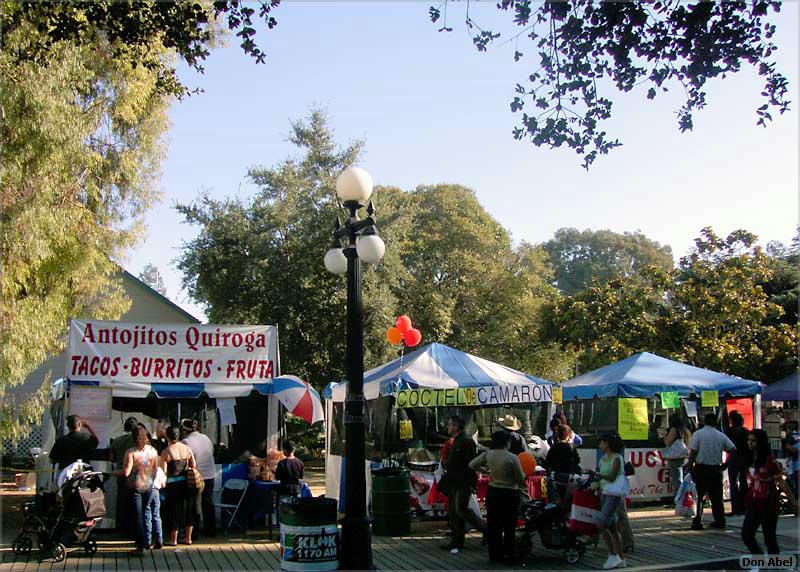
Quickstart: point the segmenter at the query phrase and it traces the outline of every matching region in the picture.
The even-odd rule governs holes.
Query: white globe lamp
[[[359,258],[367,263],[374,264],[379,262],[385,254],[385,243],[378,234],[368,234],[363,236],[358,237],[356,243],[356,251]]]
[[[368,201],[372,193],[373,187],[373,181],[371,176],[366,170],[356,167],[350,167],[343,171],[338,177],[336,183],[336,190],[338,198],[344,203],[353,202],[357,202],[363,205]]]
[[[331,248],[325,253],[324,262],[325,268],[330,272],[334,274],[344,274],[347,270],[347,259],[343,252],[343,248]]]

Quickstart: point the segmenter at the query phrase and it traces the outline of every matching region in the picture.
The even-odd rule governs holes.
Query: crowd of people
[[[135,554],[179,543],[192,544],[195,528],[202,523],[204,535],[212,537],[217,533],[213,499],[215,466],[212,441],[198,430],[198,422],[184,418],[177,427],[159,421],[154,436],[133,416],[124,422],[124,433],[111,441],[110,449],[117,479],[117,523],[122,532],[136,539]],[[742,416],[735,410],[729,414],[728,432],[718,430],[716,413],[706,414],[703,425],[693,433],[680,414],[671,415],[664,439],[664,456],[674,491],[690,475],[696,488],[697,502],[691,530],[703,530],[704,498],[709,497],[713,519],[709,526],[724,530],[727,516],[744,516],[741,538],[752,554],[764,553],[755,536],[760,527],[769,554],[779,554],[777,531],[779,496],[782,491],[796,504],[798,464],[797,453],[800,437],[790,436],[786,443],[789,479],[783,479],[781,467],[773,456],[765,430],[747,430]],[[528,500],[528,486],[519,455],[528,452],[527,442],[519,433],[520,423],[512,414],[499,418],[488,448],[480,453],[475,439],[465,433],[465,420],[457,415],[450,418],[446,427],[450,438],[442,450],[442,463],[447,483],[439,483],[449,502],[450,541],[443,547],[457,555],[463,548],[467,529],[481,531],[491,562],[515,563],[515,533],[521,505]],[[627,478],[624,459],[624,443],[617,433],[602,434],[598,439],[599,461],[593,471],[582,471],[576,446],[583,441],[570,427],[562,413],[551,419],[547,453],[538,460],[547,471],[566,474],[593,473],[592,487],[601,497],[600,531],[609,551],[604,569],[625,567],[625,554],[633,550],[634,542],[625,500]],[[68,433],[56,440],[49,457],[62,469],[79,460],[91,460],[99,439],[89,423],[75,415],[67,417]],[[293,444],[285,440],[282,447],[285,458],[279,462],[274,477],[281,482],[280,495],[298,495],[303,477],[303,463],[293,455]],[[489,476],[485,520],[472,501],[479,473]],[[725,515],[723,501],[723,471],[728,470],[732,511]]]
[[[777,539],[778,501],[781,490],[793,496],[796,482],[789,488],[782,476],[782,470],[772,454],[766,432],[760,429],[748,430],[741,415],[734,410],[728,417],[730,426],[726,434],[717,428],[717,414],[706,414],[702,427],[693,432],[680,414],[671,415],[664,439],[664,456],[674,491],[691,474],[697,493],[697,506],[691,525],[691,530],[703,530],[703,499],[709,499],[713,516],[711,527],[721,529],[726,527],[723,499],[723,471],[728,470],[731,498],[731,512],[726,516],[744,516],[741,533],[742,540],[751,554],[762,554],[763,550],[756,540],[756,531],[761,527],[768,554],[779,554]],[[481,531],[490,562],[516,563],[515,538],[521,504],[527,500],[527,486],[519,455],[528,448],[518,432],[519,424],[511,414],[499,418],[488,449],[479,452],[476,440],[465,433],[465,420],[457,416],[450,418],[447,429],[451,438],[442,449],[443,483],[449,502],[450,539],[443,547],[455,555],[463,550],[466,529]],[[601,496],[599,528],[609,552],[603,569],[626,567],[625,555],[635,548],[625,500],[628,490],[623,441],[617,433],[602,434],[598,439],[599,461],[593,471],[582,471],[576,446],[582,439],[572,431],[562,413],[550,421],[551,434],[547,440],[549,448],[539,462],[548,471],[571,474],[592,473],[592,487]],[[476,489],[478,474],[488,475],[489,481],[485,502],[486,520],[472,505],[470,499]],[[797,478],[797,449],[800,442],[798,437],[787,444],[790,480]]]
[[[143,555],[145,550],[177,545],[181,535],[181,543],[191,545],[196,535],[196,527],[202,523],[204,537],[216,536],[216,520],[214,500],[215,465],[212,440],[198,430],[198,421],[183,419],[177,427],[162,420],[157,423],[154,437],[134,416],[124,421],[123,433],[110,441],[110,454],[115,468],[112,475],[117,479],[116,526],[123,536],[135,540],[134,555]],[[94,457],[99,441],[89,423],[74,415],[67,418],[68,433],[57,439],[50,453],[50,460],[62,470],[79,460],[87,462]],[[298,496],[303,478],[303,463],[293,455],[294,448],[290,440],[284,440],[282,446],[285,458],[278,463],[275,477],[280,483],[279,496]]]

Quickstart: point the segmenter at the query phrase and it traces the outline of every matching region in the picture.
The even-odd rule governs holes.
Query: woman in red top
[[[755,539],[756,532],[760,525],[769,554],[780,554],[776,533],[778,517],[778,478],[781,474],[781,469],[772,456],[766,432],[761,429],[755,429],[749,435],[747,439],[748,446],[753,455],[749,472],[747,476],[749,485],[745,498],[745,516],[741,533],[742,539],[747,547],[751,554],[763,554],[763,550]]]

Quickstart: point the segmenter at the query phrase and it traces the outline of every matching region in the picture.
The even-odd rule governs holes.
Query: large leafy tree
[[[639,87],[649,100],[670,89],[677,89],[686,97],[677,114],[680,131],[692,129],[694,112],[707,105],[707,85],[751,65],[763,79],[763,103],[755,111],[760,126],[772,120],[772,115],[788,110],[788,82],[774,64],[774,26],[770,16],[781,9],[778,0],[758,0],[750,3],[667,0],[618,2],[590,0],[550,1],[535,3],[530,0],[500,0],[496,8],[509,15],[516,29],[506,37],[475,20],[468,0],[464,4],[466,25],[478,50],[485,51],[494,43],[515,43],[514,60],[526,61],[525,53],[535,52],[537,63],[516,87],[510,110],[521,117],[512,135],[517,139],[529,139],[535,146],[555,148],[567,145],[583,158],[584,167],[622,143],[606,133],[604,124],[612,115],[611,91],[629,92]],[[256,43],[256,21],[261,18],[269,30],[278,25],[274,15],[280,0],[260,0],[254,4],[235,0],[188,2],[97,0],[84,3],[3,2],[2,29],[7,33],[28,22],[48,32],[31,42],[24,49],[25,58],[41,58],[54,42],[63,40],[90,45],[100,38],[108,40],[115,55],[158,43],[172,50],[194,69],[201,71],[219,27],[225,26],[235,35],[243,51],[262,63],[267,56]],[[190,90],[178,81],[173,64],[145,50],[138,55],[140,63],[157,73],[162,88],[182,95]],[[444,19],[439,31],[453,31],[446,19],[449,0],[428,10],[434,23]]]
[[[200,226],[200,236],[186,245],[180,262],[190,294],[207,307],[208,317],[215,322],[275,323],[281,326],[282,370],[305,376],[319,386],[343,376],[345,280],[326,272],[321,260],[329,243],[338,209],[334,189],[337,173],[358,160],[363,145],[358,141],[339,149],[325,114],[315,110],[307,120],[293,123],[290,138],[302,154],[272,167],[253,168],[249,175],[260,189],[250,201],[205,199],[178,207],[188,222]],[[439,341],[543,375],[554,373],[564,378],[566,371],[554,346],[540,343],[538,315],[545,301],[554,295],[542,250],[526,246],[514,251],[507,232],[483,210],[470,190],[454,185],[424,186],[407,193],[391,187],[378,187],[374,195],[380,232],[388,247],[382,263],[365,267],[364,284],[366,366],[374,366],[397,355],[385,339],[385,331],[399,313],[408,313],[423,334],[424,342]]]
[[[304,376],[319,386],[343,375],[345,280],[325,271],[322,259],[331,238],[338,210],[335,192],[335,177],[345,168],[359,160],[363,142],[354,141],[342,149],[337,145],[325,114],[315,110],[307,120],[293,123],[289,139],[302,152],[300,157],[287,160],[273,167],[257,167],[250,170],[249,176],[259,189],[252,200],[214,200],[206,196],[193,204],[177,206],[186,221],[200,227],[200,236],[185,246],[179,265],[185,276],[185,285],[194,298],[204,304],[210,321],[221,323],[259,323],[279,325],[283,371]],[[377,267],[366,267],[364,283],[366,356],[368,360],[381,359],[389,354],[382,335],[397,305],[389,290],[386,274],[397,258],[390,256]],[[380,213],[395,202],[386,199],[396,191],[380,189],[374,194]],[[393,234],[381,228],[384,238],[391,243]]]
[[[41,392],[26,403],[14,403],[5,392],[19,383],[49,356],[63,350],[66,318],[73,316],[114,319],[128,308],[114,261],[139,238],[143,213],[158,195],[153,191],[162,156],[162,137],[167,127],[167,108],[171,100],[191,91],[177,80],[174,67],[180,60],[199,71],[225,24],[239,36],[243,50],[262,62],[265,55],[252,43],[254,8],[240,2],[174,2],[101,0],[81,3],[0,2],[0,106],[3,159],[0,171],[0,400],[2,411],[1,438],[15,437],[27,429],[42,407]],[[260,3],[258,13],[272,27],[275,23],[269,14],[276,3]]]
[[[509,14],[519,31],[505,36],[476,21],[471,15],[466,1],[466,23],[477,49],[484,52],[494,43],[515,42],[514,60],[525,61],[525,52],[534,51],[537,64],[531,65],[525,81],[518,84],[510,109],[521,116],[513,134],[516,139],[527,139],[539,147],[569,147],[582,157],[587,169],[597,157],[622,144],[604,131],[604,122],[611,117],[613,102],[608,93],[614,90],[627,93],[639,87],[649,100],[670,89],[678,89],[686,97],[677,114],[679,130],[692,130],[694,113],[707,105],[707,84],[741,70],[746,65],[753,66],[763,80],[763,104],[755,111],[758,125],[765,125],[775,112],[782,113],[788,109],[788,81],[777,69],[773,57],[777,48],[773,41],[775,26],[770,19],[770,12],[779,12],[780,1],[760,0],[752,2],[718,2],[670,0],[620,2],[588,0],[550,1],[535,3],[528,0],[501,0],[496,6]],[[429,8],[431,18],[435,23],[445,15],[449,1],[442,6]],[[453,31],[445,20],[439,31]]]
[[[29,27],[39,32],[29,36],[24,44],[13,46],[20,60],[41,63],[48,61],[52,49],[63,42],[79,47],[90,47],[102,43],[107,50],[105,57],[117,60],[126,60],[134,56],[136,63],[156,75],[158,91],[181,96],[191,91],[177,79],[174,59],[164,57],[162,48],[170,51],[198,72],[203,72],[203,64],[225,24],[240,41],[241,48],[258,62],[264,63],[266,55],[255,43],[254,17],[263,19],[270,30],[278,24],[271,13],[280,0],[246,3],[238,0],[161,2],[156,0],[97,0],[81,3],[62,2],[2,1],[0,21],[4,36]]]
[[[762,286],[774,277],[773,260],[757,245],[755,234],[738,230],[725,237],[720,237],[707,227],[695,241],[695,249],[670,273],[651,266],[634,275],[595,285],[572,297],[563,298],[553,305],[551,317],[552,335],[565,345],[580,353],[580,364],[583,371],[601,366],[640,351],[650,351],[701,367],[759,380],[777,379],[797,365],[797,346],[800,332],[797,325],[781,322],[784,309],[771,300]]]
[[[672,252],[670,247],[651,240],[640,232],[619,234],[608,230],[588,230],[580,231],[574,228],[562,228],[557,230],[553,238],[542,245],[548,254],[554,269],[556,285],[563,294],[573,295],[591,285],[593,281],[603,283],[617,277],[628,277],[647,266],[653,266],[668,272],[673,266]]]
[[[776,241],[767,245],[767,249],[773,269],[772,278],[763,284],[764,290],[773,302],[783,308],[784,314],[778,318],[779,323],[798,324],[798,315],[800,288],[800,231],[788,247]]]
[[[157,197],[154,187],[162,154],[162,136],[167,126],[168,97],[158,89],[158,75],[136,63],[136,49],[128,59],[112,58],[106,43],[75,45],[67,41],[53,42],[46,56],[33,61],[20,56],[43,32],[29,23],[4,32],[0,66],[0,105],[2,112],[3,161],[0,167],[0,250],[2,306],[0,310],[0,399],[8,388],[21,383],[45,358],[64,349],[65,323],[70,316],[118,317],[128,306],[113,261],[137,239],[142,213]],[[4,400],[6,415],[16,408]],[[158,44],[148,49],[158,53]]]
[[[167,290],[161,273],[157,266],[150,263],[148,263],[143,268],[138,277],[140,280],[159,293],[163,296],[167,296]]]

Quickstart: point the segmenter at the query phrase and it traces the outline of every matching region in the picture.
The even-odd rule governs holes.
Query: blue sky
[[[422,183],[454,182],[474,189],[482,205],[519,241],[544,242],[560,227],[641,231],[651,238],[672,247],[676,258],[685,254],[702,227],[711,225],[720,234],[742,227],[767,240],[791,241],[798,218],[798,3],[786,3],[777,19],[778,65],[790,81],[792,109],[765,129],[756,126],[755,110],[761,103],[762,82],[751,68],[708,86],[708,108],[695,114],[694,132],[680,134],[675,114],[682,101],[678,92],[660,95],[653,103],[645,99],[643,90],[623,95],[607,89],[615,114],[604,128],[625,144],[585,171],[573,151],[540,149],[510,136],[518,117],[509,110],[515,83],[523,81],[536,65],[534,45],[520,38],[517,48],[528,56],[516,64],[512,58],[515,42],[478,54],[464,26],[464,4],[451,4],[447,23],[456,29],[442,34],[427,18],[428,2],[288,2],[274,11],[279,24],[273,31],[258,34],[258,43],[268,54],[266,65],[257,65],[234,44],[212,52],[204,76],[181,70],[187,84],[204,88],[204,93],[174,104],[161,184],[164,200],[147,215],[147,237],[123,262],[136,275],[147,262],[160,267],[171,299],[201,318],[202,311],[181,288],[181,273],[173,266],[182,244],[198,231],[184,224],[172,205],[189,201],[205,190],[215,197],[250,196],[254,190],[245,177],[250,166],[276,164],[295,151],[286,141],[290,121],[305,117],[312,105],[327,108],[341,144],[353,138],[367,139],[363,165],[378,183],[411,189]],[[471,3],[470,14],[481,26],[504,32],[498,44],[516,32],[508,15],[494,9],[495,2]],[[326,247],[320,244],[320,265]]]

